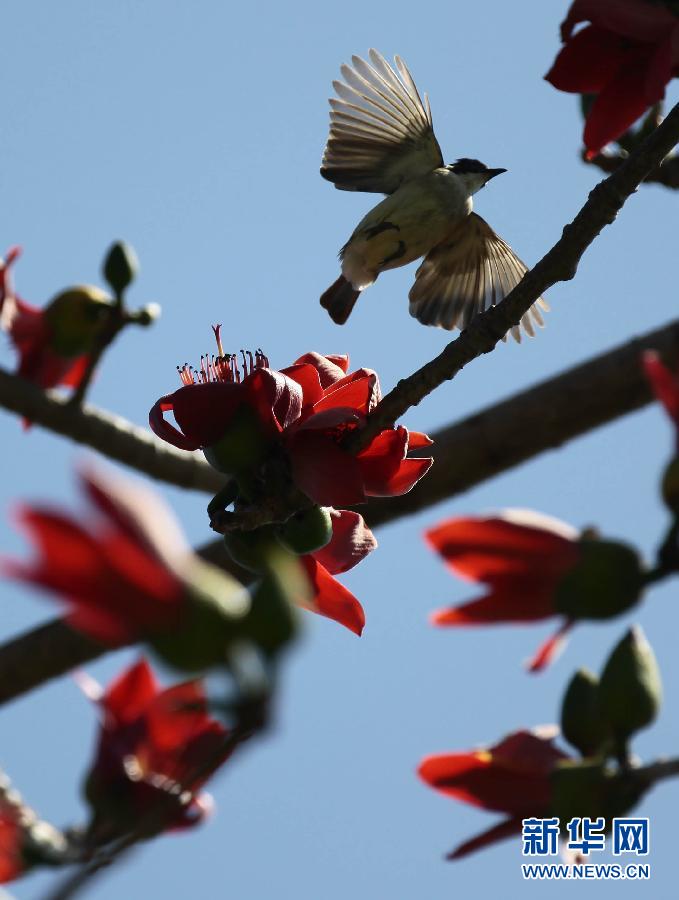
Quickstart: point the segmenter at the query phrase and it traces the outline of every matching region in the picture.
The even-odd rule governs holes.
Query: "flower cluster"
[[[294,484],[314,505],[273,530],[290,551],[300,555],[313,587],[309,608],[338,621],[360,635],[366,617],[358,600],[333,577],[359,563],[377,544],[360,514],[334,508],[358,504],[373,496],[397,496],[410,490],[432,465],[432,458],[409,458],[408,454],[432,443],[426,435],[398,427],[384,429],[355,455],[345,449],[345,437],[363,425],[381,397],[377,373],[363,368],[350,373],[348,357],[308,353],[280,371],[273,370],[263,352],[243,353],[241,361],[223,349],[220,326],[213,326],[219,353],[202,357],[198,369],[186,364],[178,369],[182,386],[176,391],[157,400],[148,417],[153,432],[179,449],[202,450],[209,463],[237,483],[235,506],[241,508],[260,494]],[[247,565],[254,543],[270,539],[272,529],[263,529],[255,535],[226,535],[226,547],[237,562]],[[165,413],[173,413],[176,426],[166,419]]]
[[[660,3],[650,3],[646,0],[575,0],[561,26],[561,36],[564,44],[546,78],[553,86],[562,91],[596,95],[586,120],[583,138],[588,158],[594,158],[606,144],[621,136],[652,106],[664,98],[667,83],[679,74],[679,17]],[[576,32],[576,26],[584,21],[590,23]]]

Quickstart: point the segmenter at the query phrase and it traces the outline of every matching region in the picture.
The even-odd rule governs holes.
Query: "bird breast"
[[[344,275],[357,287],[372,283],[380,272],[404,265],[425,255],[446,237],[452,226],[471,213],[472,202],[460,179],[447,169],[437,169],[427,175],[408,181],[371,210],[358,225],[342,252]]]

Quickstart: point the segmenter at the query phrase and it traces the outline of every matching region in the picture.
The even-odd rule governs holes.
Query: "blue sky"
[[[162,303],[163,317],[152,331],[131,331],[111,350],[92,390],[92,401],[143,424],[154,400],[177,385],[175,366],[210,348],[212,322],[222,321],[227,344],[264,348],[276,367],[310,350],[350,354],[354,365],[376,368],[386,389],[441,350],[448,335],[418,325],[408,314],[406,297],[415,267],[388,273],[364,296],[347,326],[337,328],[318,305],[318,296],[337,276],[336,251],[377,197],[337,192],[317,174],[327,130],[327,98],[342,63],[372,47],[405,57],[420,88],[430,94],[436,131],[447,161],[467,155],[510,170],[479,196],[476,208],[529,264],[552,246],[599,176],[577,159],[581,129],[575,97],[558,93],[541,79],[558,48],[558,25],[567,8],[563,2],[421,5],[390,3],[196,4],[139,0],[103,5],[74,0],[49,5],[28,0],[3,12],[3,124],[0,130],[0,246],[24,245],[15,280],[22,296],[40,305],[69,283],[98,282],[100,261],[109,242],[122,236],[136,247],[143,267],[130,301]],[[654,646],[665,678],[666,705],[660,720],[634,743],[644,759],[676,750],[679,662],[667,608],[676,621],[676,584],[660,587],[635,614],[608,624],[579,626],[562,658],[542,678],[530,678],[520,666],[553,625],[460,632],[432,629],[426,622],[430,609],[471,596],[474,588],[454,581],[422,543],[422,530],[446,516],[511,506],[529,507],[636,542],[649,555],[666,522],[657,494],[658,474],[671,449],[671,430],[658,409],[650,407],[404,522],[379,530],[380,549],[345,579],[365,605],[368,625],[360,640],[331,622],[307,615],[305,634],[286,667],[275,730],[232,763],[214,783],[218,817],[195,833],[158,840],[99,881],[95,893],[102,900],[124,896],[280,898],[448,898],[455,893],[572,896],[576,884],[520,884],[520,844],[513,841],[459,864],[443,863],[441,855],[463,838],[493,824],[493,816],[451,802],[420,785],[413,772],[423,754],[489,743],[514,728],[554,721],[562,688],[578,665],[598,669],[630,621],[641,621]],[[434,429],[614,344],[660,325],[676,315],[676,196],[656,186],[643,187],[587,254],[574,281],[552,289],[547,327],[533,342],[503,347],[472,365],[406,416],[410,428]],[[95,718],[68,677],[1,710],[0,761],[30,803],[55,823],[70,823],[84,815],[77,788],[91,751]],[[83,451],[38,429],[24,435],[14,417],[0,414],[6,471],[0,487],[3,510],[20,497],[75,503],[72,465]],[[668,783],[650,794],[638,811],[651,817],[653,882],[592,885],[595,896],[672,896],[678,784]],[[10,636],[54,614],[54,608],[35,593],[4,584],[2,634]],[[196,545],[208,538],[204,497],[161,487]],[[18,899],[40,896],[54,876],[37,875],[11,888]],[[90,668],[104,682],[134,656],[123,652]],[[22,539],[2,523],[2,551],[23,552]],[[12,365],[10,348],[2,347],[2,365]]]

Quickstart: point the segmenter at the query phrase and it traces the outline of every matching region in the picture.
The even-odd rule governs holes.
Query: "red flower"
[[[422,433],[410,432],[403,426],[382,430],[367,447],[354,456],[343,449],[341,442],[346,433],[364,424],[368,415],[382,398],[377,373],[366,369],[361,369],[340,379],[336,379],[327,384],[310,404],[306,394],[303,415],[284,435],[294,481],[311,499],[322,505],[350,505],[363,502],[370,496],[397,496],[408,492],[432,465],[432,457],[407,459],[408,451],[430,445],[432,441]]]
[[[344,625],[356,634],[361,635],[365,622],[365,615],[361,604],[353,594],[332,576],[352,569],[377,546],[376,540],[360,515],[348,510],[332,510],[333,524],[333,534],[329,543],[321,549],[301,558],[311,583],[312,596],[306,607]]]
[[[25,842],[25,832],[19,820],[21,810],[15,806],[0,800],[0,884],[9,882],[20,876],[26,869],[23,853]]]
[[[207,795],[195,793],[228,757],[233,749],[226,744],[227,730],[208,714],[202,682],[191,681],[165,689],[160,688],[148,663],[143,658],[113,682],[98,701],[103,713],[95,758],[86,782],[86,793],[95,815],[94,830],[98,837],[105,839],[138,824],[147,814],[152,821],[155,813],[162,815],[160,822],[152,822],[160,830],[192,826],[202,820],[210,807]]]
[[[364,368],[347,375],[348,357],[308,353],[280,372],[271,369],[262,351],[243,357],[243,377],[234,355],[225,354],[220,339],[220,326],[214,326],[219,356],[202,356],[200,373],[187,365],[179,369],[184,386],[174,393],[159,399],[150,412],[149,423],[156,435],[185,450],[207,449],[209,461],[228,472],[234,456],[215,446],[237,422],[237,415],[244,410],[253,411],[267,441],[278,439],[289,455],[293,480],[312,500],[323,506],[343,506],[363,502],[370,496],[392,496],[406,493],[430,469],[432,458],[407,459],[408,452],[432,443],[426,435],[408,432],[404,427],[385,429],[355,457],[340,446],[344,434],[362,425],[381,397],[377,374]],[[243,453],[245,465],[260,462],[254,452]],[[179,429],[165,420],[163,414],[172,410]]]
[[[654,351],[645,351],[642,356],[642,362],[645,373],[656,399],[662,404],[677,429],[679,429],[679,375],[673,372],[663,364],[658,354]]]
[[[141,486],[116,480],[109,473],[105,478],[91,470],[81,474],[81,485],[91,506],[88,516],[69,516],[48,508],[25,506],[18,510],[19,523],[26,529],[38,552],[35,562],[3,561],[3,568],[6,574],[41,586],[61,597],[70,609],[66,621],[73,627],[106,644],[120,644],[135,640],[142,636],[179,627],[185,607],[187,580],[194,565],[200,565],[189,549],[169,512],[155,495]]]
[[[48,306],[41,310],[23,301],[13,293],[9,276],[10,267],[20,255],[20,249],[16,247],[9,251],[5,260],[0,260],[0,323],[19,354],[19,365],[17,374],[43,388],[62,386],[77,388],[82,380],[90,359],[89,351],[108,312],[110,300],[105,293],[93,286],[79,286],[63,292],[55,297]]]
[[[569,757],[552,744],[557,728],[544,727],[528,731],[513,732],[493,747],[458,753],[432,755],[424,758],[418,769],[419,775],[428,785],[446,795],[481,808],[505,813],[508,817],[493,828],[465,842],[448,854],[447,859],[457,859],[499,840],[521,832],[523,818],[549,816],[552,799],[551,775],[557,763]]]
[[[495,517],[451,519],[425,533],[427,541],[443,558],[449,568],[464,578],[486,584],[490,590],[487,594],[460,606],[436,611],[431,618],[433,624],[441,626],[461,626],[492,623],[537,621],[556,615],[555,594],[564,575],[574,568],[580,557],[578,533],[565,523],[527,511],[512,510]],[[531,671],[539,671],[553,659],[561,643],[561,638],[570,625],[569,621],[539,650],[529,667]]]
[[[546,79],[560,91],[598,95],[586,119],[584,138],[588,159],[596,156],[607,143],[619,137],[652,105],[664,98],[666,84],[679,73],[679,18],[661,4],[652,4],[644,0],[575,0],[560,28],[564,45]],[[591,24],[574,34],[574,27],[583,20]]]

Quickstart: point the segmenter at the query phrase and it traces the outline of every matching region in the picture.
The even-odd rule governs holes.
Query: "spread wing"
[[[409,294],[411,314],[424,324],[437,326],[450,330],[457,328],[464,329],[475,316],[503,300],[522,278],[528,268],[480,216],[473,213],[460,223],[446,241],[434,247],[417,270],[415,282]],[[521,341],[521,328],[531,337],[535,332],[535,325],[542,327],[544,323],[541,311],[549,308],[543,298],[539,298],[522,319],[520,325],[511,329],[512,335],[517,341]]]
[[[395,60],[397,72],[376,50],[370,49],[370,64],[357,56],[352,57],[352,66],[345,65],[340,69],[345,82],[333,81],[337,97],[330,99],[330,131],[321,166],[321,175],[342,190],[392,193],[404,182],[443,166],[442,154],[433,130],[431,112],[427,96],[423,102],[405,63],[397,56]]]

